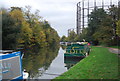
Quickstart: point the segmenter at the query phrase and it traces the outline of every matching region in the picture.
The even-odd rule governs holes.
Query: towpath
[[[109,51],[116,54],[120,54],[120,49],[114,48],[109,48]]]
[[[108,47],[104,47],[107,48],[108,48],[110,52],[115,53],[113,54],[118,54],[119,58],[120,56],[120,49]],[[101,46],[96,46],[99,47],[103,47]]]

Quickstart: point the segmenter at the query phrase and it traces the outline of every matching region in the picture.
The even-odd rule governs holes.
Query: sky
[[[32,9],[33,13],[36,9],[40,11],[40,16],[44,17],[42,18],[48,21],[51,26],[52,27],[57,31],[60,37],[64,35],[66,35],[66,37],[68,32],[66,31],[71,28],[76,28],[76,11],[77,9],[76,4],[81,1],[83,0],[0,0],[0,7],[2,7],[9,8],[14,6],[17,7],[23,7],[28,6],[28,5],[32,7]],[[106,3],[104,4],[108,3],[109,0],[105,1],[107,0],[103,1]],[[116,3],[117,1],[118,0],[113,0],[113,3]],[[100,0],[98,0],[98,3],[96,4],[100,4]],[[92,0],[89,1],[92,3],[93,3]]]

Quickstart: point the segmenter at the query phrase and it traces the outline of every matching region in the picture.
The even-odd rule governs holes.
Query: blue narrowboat
[[[23,79],[22,64],[22,59],[21,52],[20,51],[16,52],[9,50],[1,50],[0,53],[0,81],[3,80],[10,80],[14,81],[14,80],[18,81]]]

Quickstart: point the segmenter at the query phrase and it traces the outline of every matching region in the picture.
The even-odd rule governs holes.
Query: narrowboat
[[[73,59],[69,58],[64,58],[64,63],[66,68],[67,66],[67,69],[71,68],[73,66],[81,60],[84,58],[71,58]]]
[[[74,43],[68,44],[66,50],[64,54],[64,57],[85,57],[89,55],[90,49],[88,45],[86,44],[88,43],[76,43],[78,42]]]
[[[19,81],[23,80],[23,76],[22,65],[22,56],[20,51],[16,52],[15,52],[12,50],[0,50],[0,81],[3,80],[18,81]]]

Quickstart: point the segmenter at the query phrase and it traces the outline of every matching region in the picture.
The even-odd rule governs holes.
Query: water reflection
[[[65,50],[67,46],[65,45],[61,45],[61,47],[64,51]]]
[[[42,48],[44,49],[33,48],[29,50],[24,51],[25,53],[23,60],[23,68],[26,69],[30,76],[30,79],[52,79],[58,76],[67,71],[67,69],[68,69],[74,65],[82,59],[80,58],[64,58],[64,51],[66,51],[61,48],[59,50],[59,47],[54,47],[52,48]]]
[[[69,69],[81,60],[84,58],[80,57],[82,58],[78,57],[67,57],[69,58],[64,57],[65,68],[66,66],[68,70]]]
[[[25,53],[23,60],[23,68],[27,70],[28,73],[29,71],[30,78],[35,78],[33,77],[39,76],[37,77],[41,76],[44,71],[47,70],[51,63],[53,59],[57,56],[59,48],[60,47],[51,48],[47,47],[49,48],[44,48],[40,49],[36,48],[33,48],[29,50],[26,50]]]
[[[68,70],[67,69],[65,66],[64,61],[64,50],[61,49],[63,48],[60,48],[57,56],[52,62],[47,70],[45,71],[41,77],[38,78],[41,79],[53,79],[53,78],[57,77]]]

